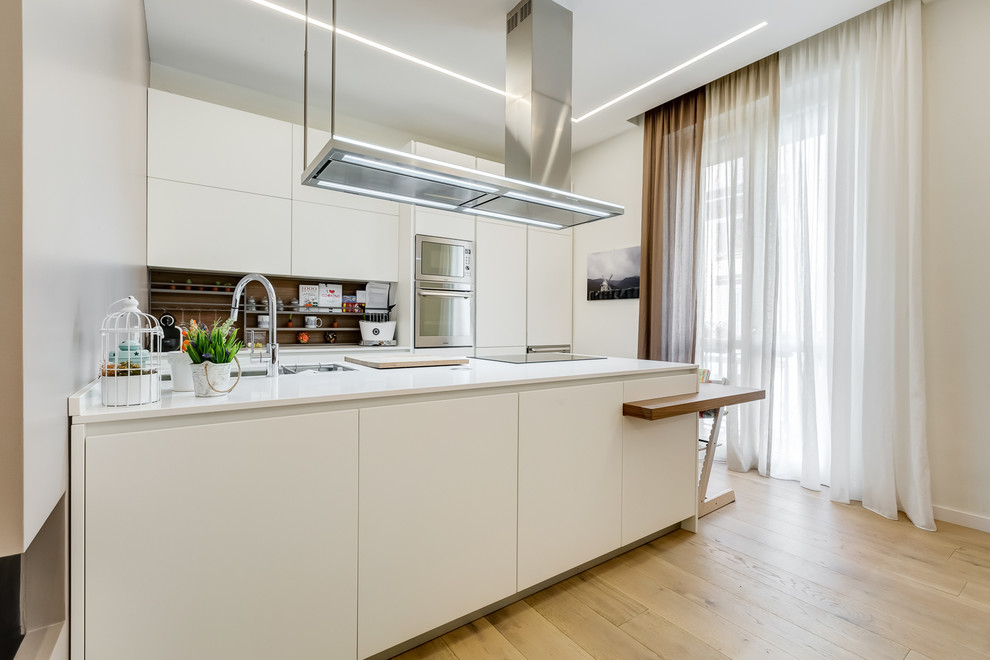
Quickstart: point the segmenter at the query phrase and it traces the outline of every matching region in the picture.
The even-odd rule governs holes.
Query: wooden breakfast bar
[[[765,390],[746,388],[714,383],[701,383],[696,393],[673,396],[623,403],[623,415],[654,421],[691,413],[714,411],[714,415],[711,434],[706,446],[698,488],[698,518],[735,501],[734,490],[728,489],[708,499],[707,491],[717,438],[723,417],[727,406],[765,399]]]

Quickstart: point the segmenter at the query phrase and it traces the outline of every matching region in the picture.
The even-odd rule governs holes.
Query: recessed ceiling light
[[[342,29],[337,29],[338,35],[358,42],[435,71],[500,95],[506,96],[506,92],[495,87],[408,54],[380,43]],[[302,21],[308,20],[305,15],[266,0],[251,0],[249,1]],[[308,18],[309,24],[332,32],[334,30],[333,26],[313,18]]]
[[[759,24],[743,32],[738,34],[700,54],[669,70],[629,91],[577,118],[571,119],[575,123],[582,121],[648,87],[716,52],[729,45],[768,25],[765,20]]]
[[[406,167],[390,163],[362,157],[351,154],[346,154],[342,157],[343,161],[368,167],[426,179],[440,183],[444,183],[485,193],[498,193],[498,188],[474,182],[441,175],[433,172]]]
[[[450,204],[385,192],[327,181],[320,180],[315,183],[320,186],[336,190],[362,195],[382,198],[411,204],[424,205],[446,210],[456,210],[457,206]]]
[[[553,229],[562,229],[563,225],[546,222],[528,218],[500,213],[483,210],[477,208],[465,211],[465,213],[480,215],[488,217],[538,226]]]

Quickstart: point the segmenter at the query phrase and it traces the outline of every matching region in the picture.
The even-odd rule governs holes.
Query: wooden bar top
[[[725,406],[765,399],[765,390],[740,387],[715,383],[700,383],[698,393],[688,394],[623,403],[623,415],[637,417],[648,420],[657,420],[685,414],[717,409]]]

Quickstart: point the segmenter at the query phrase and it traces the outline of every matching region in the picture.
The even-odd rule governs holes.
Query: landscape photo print
[[[639,299],[641,250],[640,245],[628,248],[611,250],[589,254],[587,260],[587,300]]]

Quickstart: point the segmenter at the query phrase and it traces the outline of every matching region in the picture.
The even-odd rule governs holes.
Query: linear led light
[[[330,182],[320,180],[315,183],[320,186],[340,191],[376,197],[407,203],[418,205],[423,205],[448,210],[455,210],[457,206],[450,204],[379,191],[369,189]]]
[[[493,218],[534,225],[552,229],[562,229],[563,225],[556,224],[527,218],[483,210],[477,209],[465,210],[465,213],[480,215]]]
[[[337,35],[350,39],[443,74],[503,96],[507,95],[505,91],[408,54],[380,43],[338,28]],[[266,0],[249,0],[252,2],[304,22],[308,20],[305,15],[294,11]],[[309,24],[333,32],[333,26],[313,18],[308,18]]]
[[[765,20],[759,24],[717,45],[629,91],[596,108],[580,117],[572,120],[575,124],[582,121],[644,89],[685,68],[768,25]]]
[[[539,197],[512,191],[504,193],[504,197],[531,202],[543,205],[577,212],[598,217],[607,217],[609,213],[598,210]]]
[[[518,184],[534,189],[565,195],[571,199],[604,205],[615,209],[617,213],[621,213],[625,210],[623,206],[597,199],[583,196],[526,181],[509,178],[454,164],[398,150],[337,135],[333,135],[333,140],[374,150],[383,153],[416,160],[421,162],[451,168],[475,176]]]
[[[401,166],[391,163],[379,161],[350,154],[346,154],[342,157],[343,161],[366,166],[375,169],[410,175],[419,178],[441,183],[445,183],[485,193],[496,193],[499,189],[495,187],[445,176],[438,174]]]

